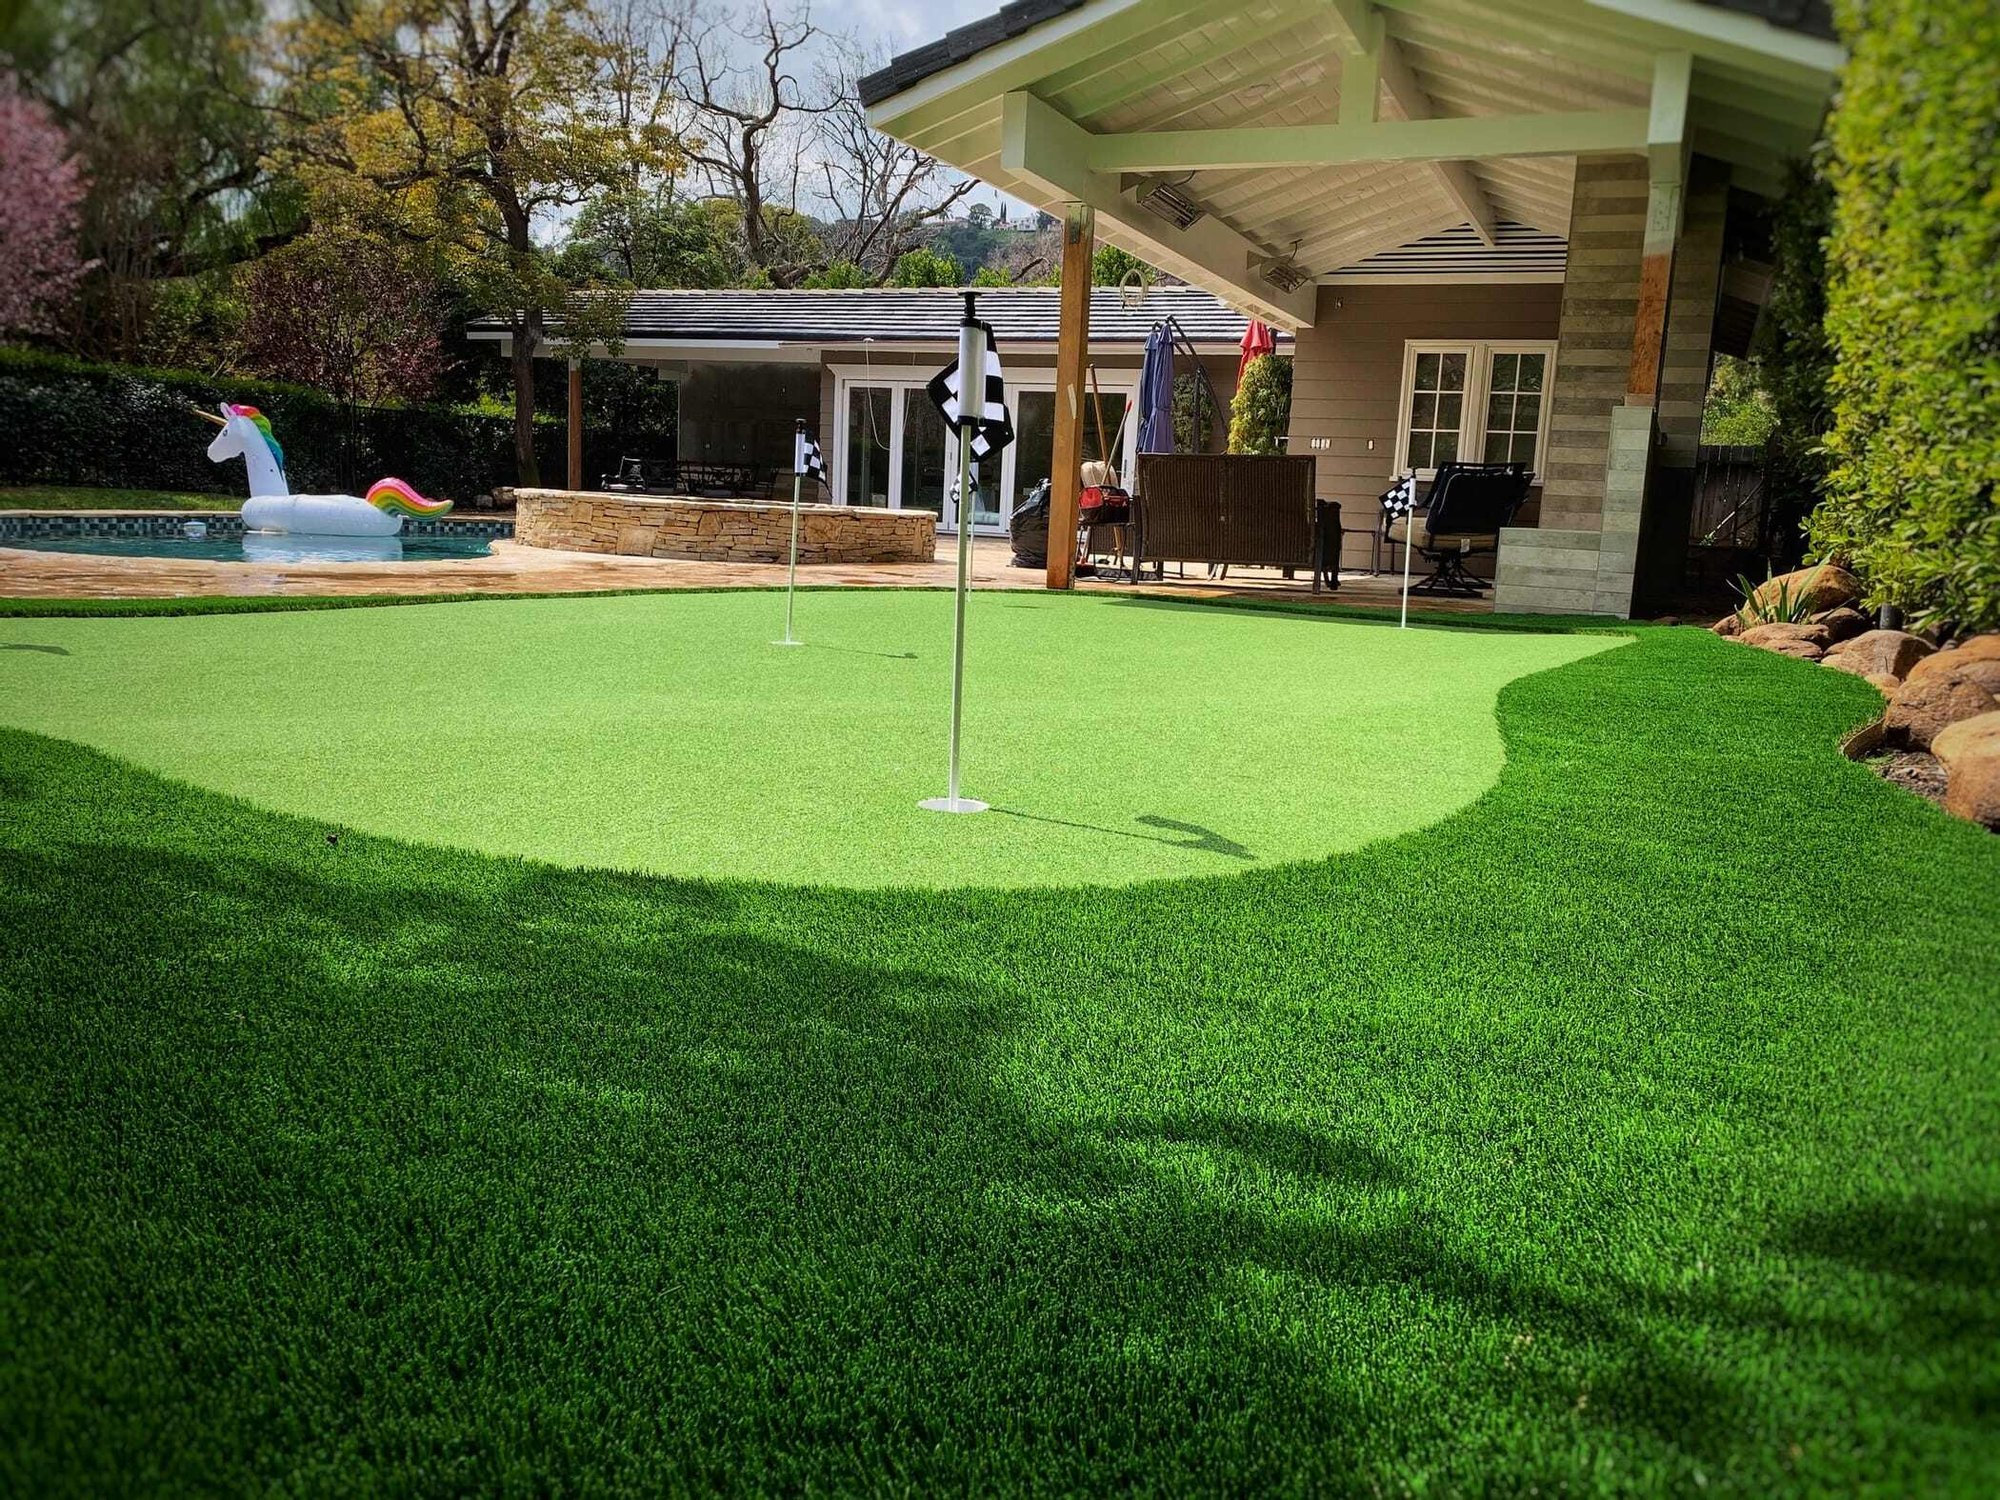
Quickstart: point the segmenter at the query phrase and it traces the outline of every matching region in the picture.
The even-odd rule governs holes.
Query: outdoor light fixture
[[[1139,189],[1136,202],[1183,231],[1207,215],[1206,211],[1178,187],[1157,178],[1145,179]]]

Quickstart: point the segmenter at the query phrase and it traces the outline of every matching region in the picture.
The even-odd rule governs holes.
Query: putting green
[[[919,799],[944,792],[952,601],[946,593],[859,591],[802,594],[799,649],[775,648],[784,601],[762,592],[529,600],[178,618],[0,620],[0,723],[80,742],[267,808],[392,836],[576,865],[853,887],[1062,885],[1215,874],[1333,854],[1426,825],[1466,805],[1494,782],[1505,758],[1494,703],[1507,681],[1606,649],[1616,637],[1420,629],[1153,601],[991,592],[970,601],[963,790],[996,810],[969,818],[919,811]]]

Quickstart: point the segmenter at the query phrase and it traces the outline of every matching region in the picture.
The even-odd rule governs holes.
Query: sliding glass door
[[[927,375],[875,371],[836,374],[836,417],[840,440],[834,488],[844,504],[930,511],[944,530],[956,530],[960,516],[955,497],[958,469],[955,441],[923,388]],[[1049,385],[1021,383],[1012,391],[1016,439],[1008,448],[975,464],[971,521],[976,532],[1003,533],[1014,510],[1051,470],[1055,394]],[[1133,437],[1125,410],[1131,393],[1122,387],[1106,390],[1084,409],[1084,460],[1096,459],[1105,445],[1114,450],[1121,475],[1128,466]]]

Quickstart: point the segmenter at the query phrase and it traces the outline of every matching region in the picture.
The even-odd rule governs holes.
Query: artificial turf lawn
[[[487,1491],[1598,1493],[1991,1495],[2000,1476],[2000,1046],[2000,844],[1839,759],[1832,742],[1877,702],[1859,681],[1683,631],[1639,630],[1633,643],[1508,685],[1498,704],[1509,760],[1493,790],[1444,823],[1334,859],[1115,893],[850,891],[676,881],[538,866],[349,835],[162,781],[68,744],[0,733],[0,1349],[0,1493]]]
[[[1621,636],[1413,631],[1282,613],[1011,592],[981,593],[971,604],[963,787],[1000,810],[981,819],[943,818],[916,805],[945,790],[951,596],[933,591],[813,593],[800,601],[803,649],[774,648],[782,601],[741,591],[174,620],[1,621],[0,656],[0,724],[59,735],[269,807],[407,839],[647,873],[860,885],[1011,885],[1141,881],[1322,856],[1435,822],[1490,787],[1504,758],[1492,702],[1505,681],[1617,645]]]

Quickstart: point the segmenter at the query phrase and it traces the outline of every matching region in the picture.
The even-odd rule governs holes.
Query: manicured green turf
[[[101,487],[32,485],[0,487],[0,510],[46,509],[51,510],[204,510],[235,512],[243,503],[240,496]]]
[[[1685,631],[1655,631],[1501,691],[1508,764],[1493,790],[1447,821],[1331,860],[1134,890],[906,893],[687,882],[552,868],[347,834],[162,781],[68,744],[0,733],[0,1493],[644,1492],[1581,1494],[1993,1493],[2000,1466],[1999,844],[1837,758],[1832,741],[1876,705],[1864,683]]]
[[[951,600],[945,593],[853,591],[805,596],[799,649],[774,648],[783,602],[764,592],[557,600],[190,620],[0,621],[0,642],[45,649],[0,653],[0,723],[70,738],[263,805],[377,832],[478,850],[652,873],[855,885],[1012,885],[1139,881],[1318,857],[1431,823],[1473,800],[1498,777],[1503,754],[1492,702],[1504,682],[1617,644],[1614,635],[1463,634],[1092,597],[989,592],[972,601],[963,787],[1001,811],[975,819],[939,817],[916,804],[945,790]]]

